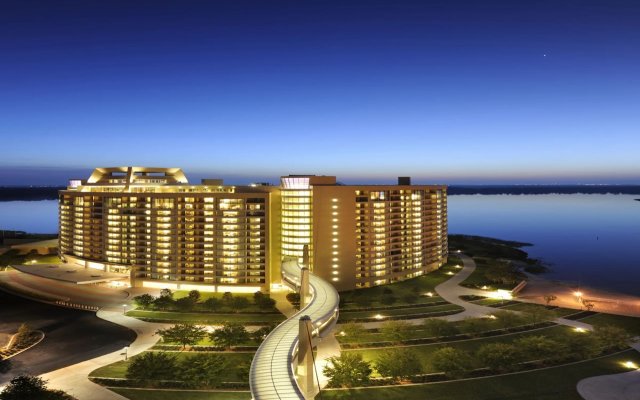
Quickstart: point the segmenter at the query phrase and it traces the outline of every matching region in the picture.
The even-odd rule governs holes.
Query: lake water
[[[640,295],[640,202],[634,200],[638,195],[616,195],[577,194],[573,195],[468,195],[449,197],[449,233],[472,234],[532,243],[532,247],[523,248],[533,257],[541,259],[551,266],[552,270],[548,277],[555,279],[633,294]]]
[[[553,270],[547,275],[551,278],[640,295],[640,202],[634,200],[638,195],[577,195],[461,195],[449,197],[449,233],[472,234],[531,243],[535,246],[524,248],[533,257],[543,259]],[[0,202],[0,229],[17,230],[41,233],[57,233],[57,200],[28,202]]]

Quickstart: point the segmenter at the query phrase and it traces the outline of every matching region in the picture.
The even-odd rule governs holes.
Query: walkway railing
[[[250,372],[250,388],[254,400],[281,399],[305,399],[297,382],[294,367],[294,362],[298,344],[299,318],[308,314],[313,324],[312,338],[322,337],[329,333],[334,327],[338,317],[339,296],[335,288],[329,283],[310,273],[310,283],[312,299],[306,306],[294,315],[276,327],[263,342],[257,351],[253,359]],[[282,262],[282,274],[283,282],[295,289],[299,287],[301,270],[296,260]]]

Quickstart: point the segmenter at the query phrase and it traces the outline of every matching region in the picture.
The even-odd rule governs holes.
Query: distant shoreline
[[[627,194],[640,195],[640,185],[450,185],[448,188],[448,195],[452,196],[459,195],[534,195],[557,194]],[[64,187],[0,187],[0,202],[13,201],[31,201],[54,200],[58,200],[58,191],[66,189]]]

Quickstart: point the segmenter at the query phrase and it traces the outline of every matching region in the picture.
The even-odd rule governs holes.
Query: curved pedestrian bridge
[[[276,327],[263,342],[257,351],[253,359],[250,372],[250,388],[254,400],[281,399],[305,399],[297,382],[294,367],[294,362],[298,344],[299,322],[301,316],[310,316],[314,328],[312,334],[313,338],[322,337],[329,333],[334,327],[338,317],[339,295],[335,288],[329,283],[312,274],[308,274],[312,299],[308,304],[294,315]],[[297,290],[300,284],[301,270],[296,260],[283,262],[281,267],[283,282]]]

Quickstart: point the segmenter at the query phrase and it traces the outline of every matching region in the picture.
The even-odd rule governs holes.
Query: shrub
[[[234,297],[229,301],[229,305],[233,310],[238,311],[247,308],[250,304],[250,302],[247,298],[243,297]]]
[[[184,323],[182,324],[177,324],[169,328],[157,330],[156,333],[162,337],[165,342],[170,342],[182,344],[183,349],[187,346],[193,346],[206,336],[206,330],[202,327],[188,323]]]
[[[226,323],[221,328],[217,329],[209,334],[210,339],[215,343],[229,349],[234,346],[249,340],[249,334],[244,326],[236,323]]]
[[[192,311],[194,308],[196,303],[195,302],[192,297],[184,297],[179,299],[174,302],[176,308],[180,311],[185,312]]]
[[[365,333],[366,331],[365,327],[361,324],[353,322],[349,322],[339,326],[340,331],[344,332],[345,336],[350,337],[356,337],[361,335]]]
[[[327,359],[328,363],[323,369],[323,373],[329,378],[329,387],[341,387],[345,388],[364,385],[369,382],[372,371],[370,363],[364,360],[361,354],[350,352],[343,352],[338,356],[331,357]]]
[[[493,324],[491,319],[485,318],[466,318],[459,324],[459,328],[461,332],[470,334],[475,336],[477,334],[481,332],[491,330]]]
[[[593,334],[600,343],[601,347],[612,348],[618,350],[624,349],[630,346],[628,344],[632,337],[624,329],[614,326],[596,326]]]
[[[150,307],[153,303],[155,299],[155,297],[149,294],[141,294],[143,295],[135,296],[133,299],[134,303],[139,307],[145,309]]]
[[[383,376],[392,378],[396,381],[422,373],[422,368],[419,360],[412,351],[406,348],[395,348],[381,351],[375,362],[376,370]]]
[[[0,394],[0,400],[24,400],[28,399],[37,400],[75,400],[75,398],[62,391],[49,389],[46,386],[46,382],[41,378],[33,376],[22,375],[13,378]]]
[[[147,382],[157,380],[170,380],[175,378],[177,370],[175,357],[167,353],[154,351],[152,352],[146,352],[136,357],[132,358],[130,363],[127,368],[126,378],[143,382]]]
[[[227,363],[223,356],[216,354],[199,353],[189,357],[182,359],[178,366],[178,375],[179,379],[185,382],[188,386],[195,387],[202,387],[200,386],[211,387],[221,382],[220,376],[227,366]]]
[[[476,356],[484,366],[486,366],[495,371],[501,372],[505,372],[513,369],[515,364],[520,360],[519,352],[513,345],[506,343],[489,343],[481,346],[477,351]]]
[[[548,359],[557,359],[562,358],[566,355],[566,350],[562,344],[552,339],[542,336],[526,336],[514,341],[514,345],[521,354],[521,359],[525,360]]]
[[[434,352],[431,358],[431,363],[434,368],[452,378],[460,378],[465,376],[467,372],[473,369],[472,359],[466,351],[461,350],[451,347],[444,347]]]
[[[459,332],[458,328],[453,324],[446,320],[440,319],[425,319],[423,323],[423,327],[427,332],[427,334],[438,338],[442,337],[451,336],[458,334]]]
[[[211,297],[207,299],[203,302],[204,309],[214,312],[218,311],[222,306],[222,301],[217,298]]]
[[[192,300],[194,304],[198,302],[199,301],[201,297],[201,293],[197,290],[191,290],[188,294],[188,298]]]
[[[401,341],[405,339],[410,335],[410,331],[413,327],[413,325],[405,321],[399,320],[391,320],[383,323],[379,330],[382,335],[386,340],[393,341]]]
[[[165,288],[160,291],[160,297],[167,297],[172,299],[173,297],[173,293],[170,289],[166,288]]]

